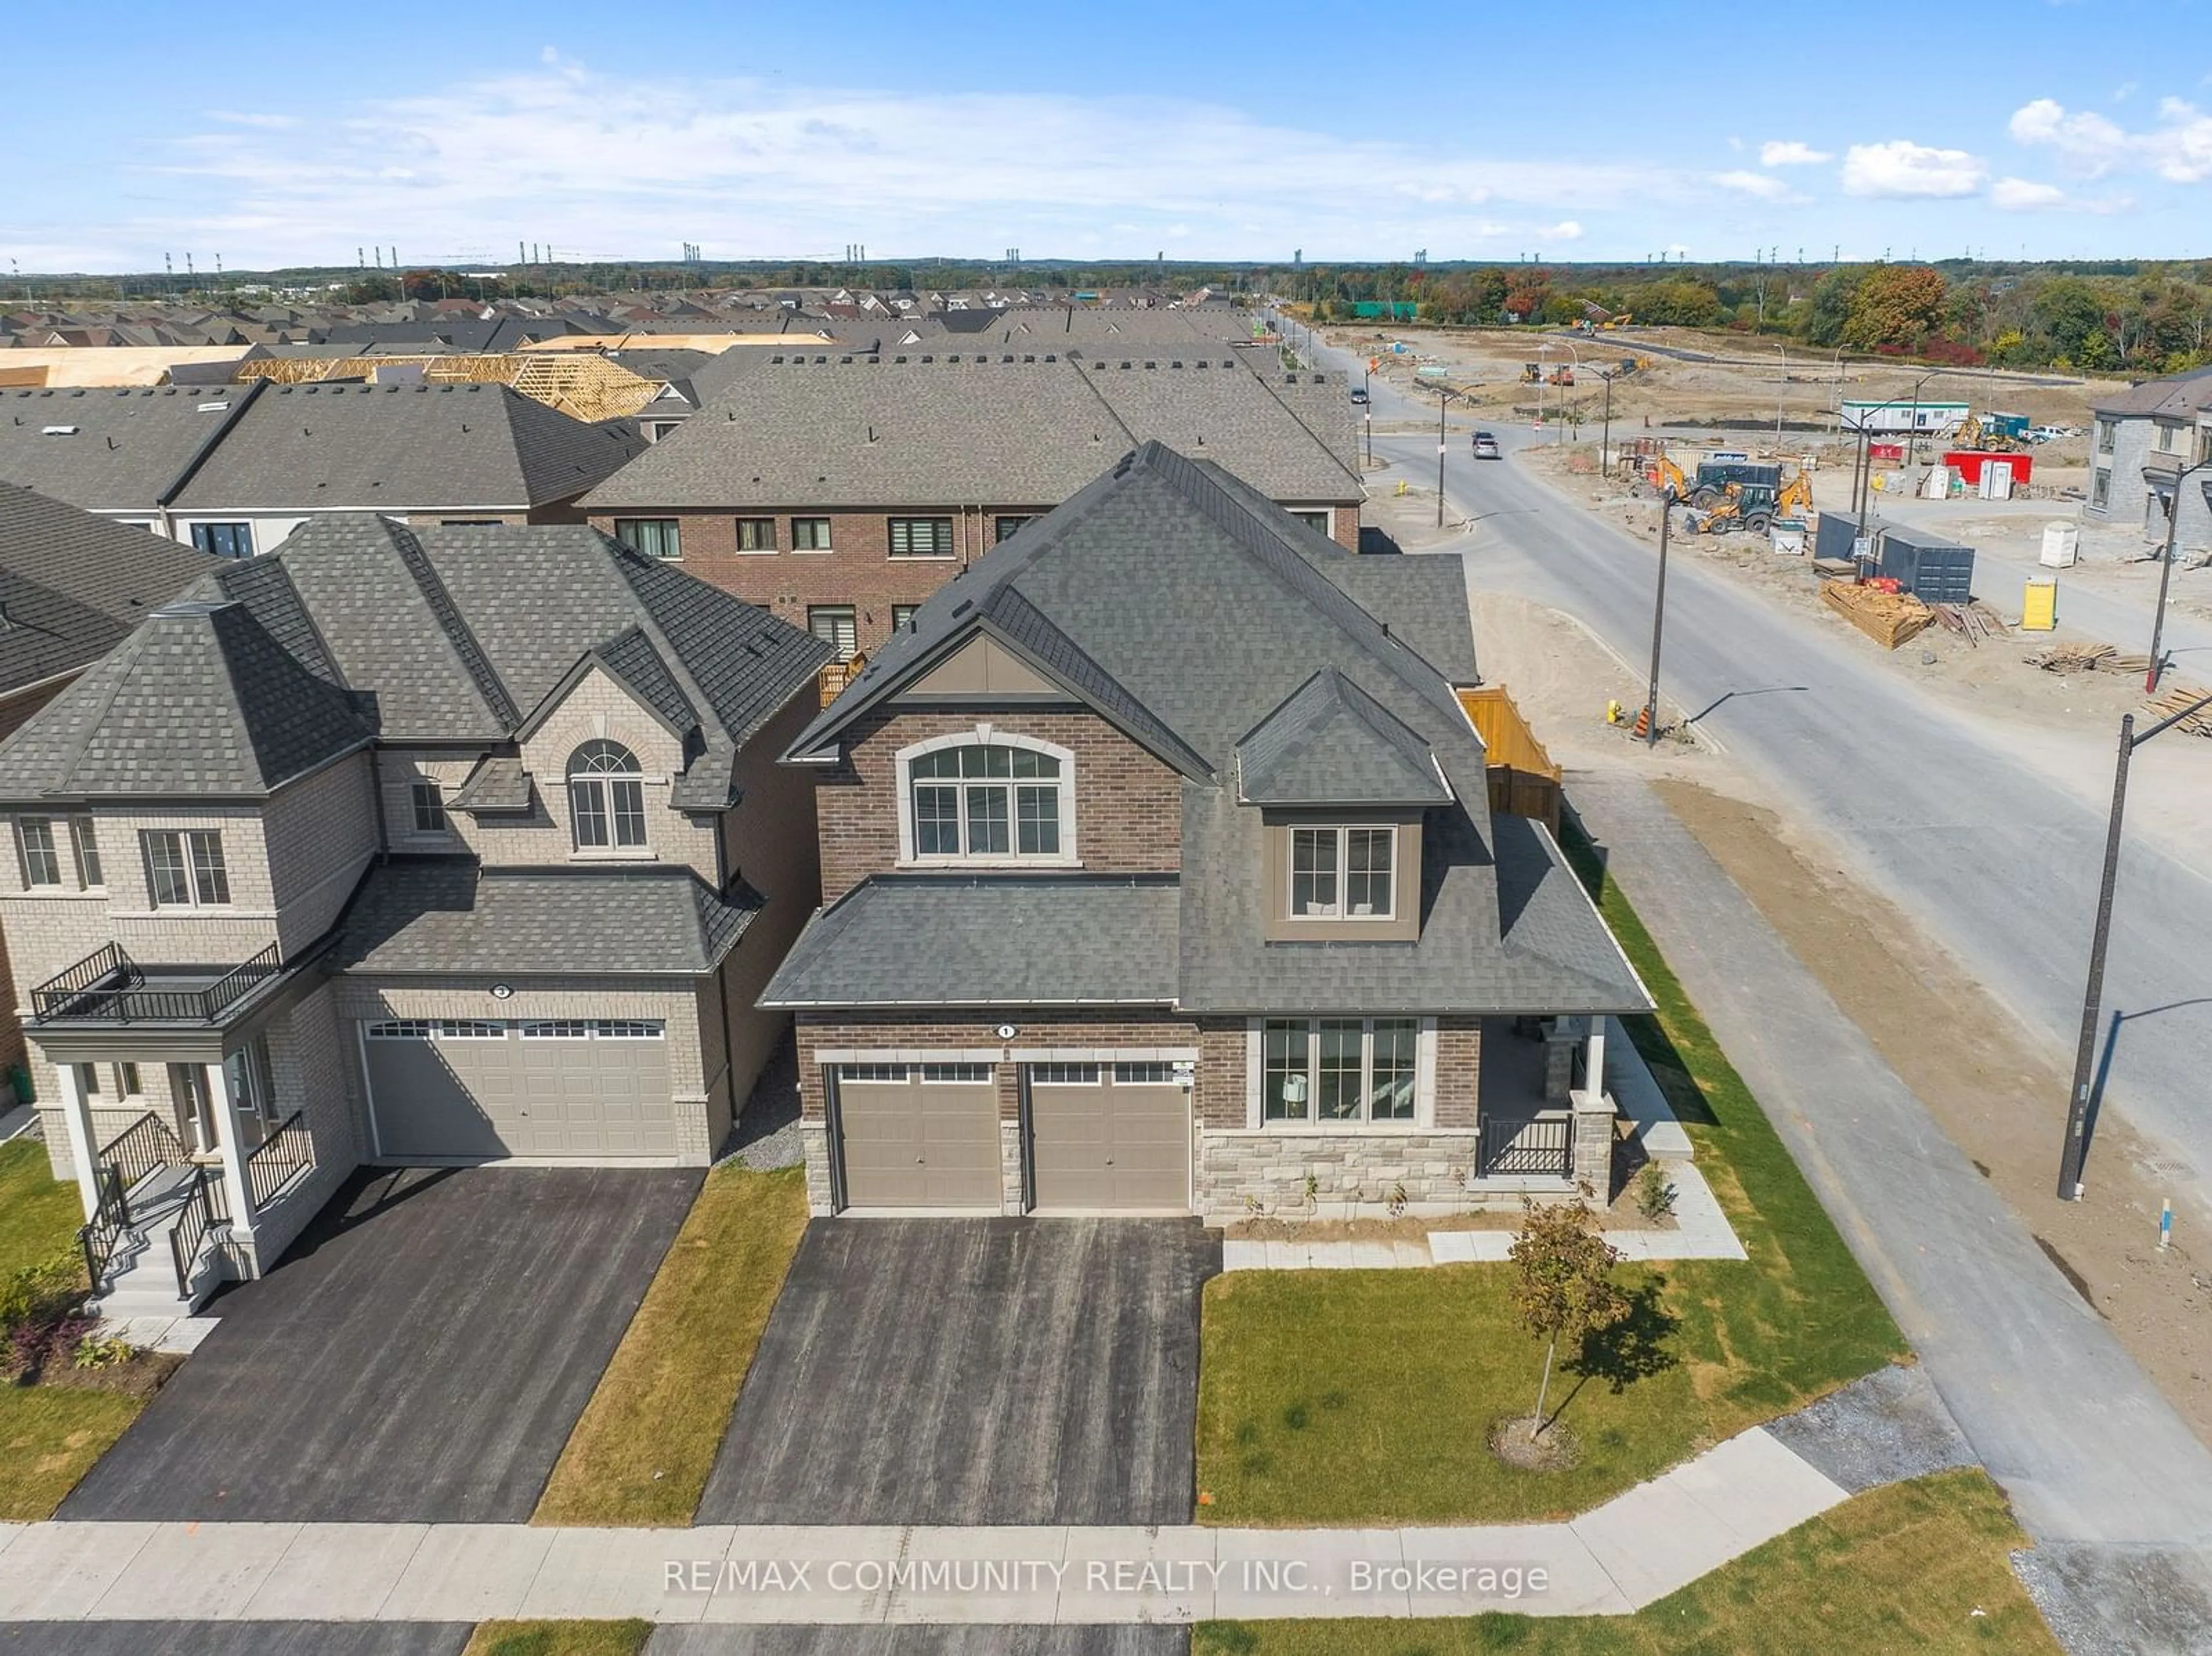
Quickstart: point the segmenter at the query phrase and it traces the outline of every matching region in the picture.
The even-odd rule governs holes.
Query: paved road
[[[1682,558],[1669,562],[1665,695],[1832,839],[1878,889],[1923,919],[2002,1000],[2070,1051],[2077,1023],[2104,832],[2103,786],[2073,792],[2009,758],[1995,733],[1921,695],[1883,669],[1863,642]],[[2105,1005],[2122,1033],[2110,1046],[2106,1095],[2172,1158],[2178,1193],[2203,1199],[2212,1166],[2212,1095],[2202,1085],[2203,1055],[2212,1045],[2212,878],[2136,837],[2124,855]],[[1468,560],[1471,586],[1519,592],[1576,615],[1638,670],[1648,658],[1656,549],[1595,519],[1510,462],[1474,462],[1462,428],[1447,452],[1446,488],[1455,509],[1482,520]],[[1434,436],[1376,436],[1375,451],[1432,476]],[[1374,405],[1377,422],[1419,417],[1421,406],[1378,385]],[[1509,452],[1531,440],[1525,428],[1492,426]],[[2155,744],[2136,755],[2138,773],[2160,762]]]

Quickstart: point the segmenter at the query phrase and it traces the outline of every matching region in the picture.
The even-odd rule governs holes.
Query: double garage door
[[[1028,1130],[1024,1137],[1024,1173],[1036,1210],[1046,1213],[1185,1213],[1190,1206],[1190,1120],[1188,1095],[1167,1065],[1101,1063],[1028,1066]],[[845,1065],[837,1077],[839,1134],[846,1205],[855,1208],[1002,1211],[1006,1179],[994,1066],[988,1065]]]
[[[363,1024],[362,1043],[380,1157],[386,1161],[471,1159],[515,1156],[590,1161],[672,1156],[677,1150],[665,1026],[656,1020],[398,1020]]]

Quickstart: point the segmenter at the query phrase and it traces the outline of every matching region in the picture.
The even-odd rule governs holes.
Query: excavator
[[[1744,530],[1757,536],[1768,533],[1773,523],[1775,495],[1763,486],[1729,482],[1719,504],[1708,510],[1693,509],[1687,514],[1687,527],[1692,534],[1725,534]]]
[[[1645,474],[1645,481],[1655,489],[1671,491],[1674,498],[1700,510],[1718,511],[1729,498],[1740,496],[1745,481],[1727,476],[1725,466],[1700,465],[1697,477],[1693,479],[1662,452]],[[1771,504],[1766,509],[1774,516],[1802,517],[1812,510],[1813,500],[1808,475],[1801,470],[1779,486],[1755,482],[1748,483],[1754,500],[1772,494]]]

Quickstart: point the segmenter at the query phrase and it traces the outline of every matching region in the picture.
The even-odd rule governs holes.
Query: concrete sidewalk
[[[0,1529],[0,1624],[80,1621],[350,1621],[453,1623],[508,1617],[648,1618],[661,1623],[1082,1624],[1324,1617],[1626,1614],[1666,1595],[1846,1499],[1846,1489],[1763,1429],[1753,1429],[1569,1523],[1401,1530],[1258,1530],[1203,1527],[972,1527],[712,1526],[680,1530],[584,1530],[518,1526],[58,1522]]]
[[[2212,1457],[2099,1319],[2070,1289],[2012,1212],[1703,847],[1638,778],[1578,776],[1571,782],[1574,804],[1680,980],[1758,1098],[1933,1377],[1942,1399],[2037,1542],[2113,1549],[2112,1604],[2130,1597],[2121,1558],[2146,1548],[2167,1550],[2208,1608],[2203,1636],[2212,1633]]]

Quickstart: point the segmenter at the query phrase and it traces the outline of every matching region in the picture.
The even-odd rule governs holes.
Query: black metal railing
[[[301,1174],[314,1165],[313,1137],[304,1121],[304,1111],[296,1111],[246,1157],[244,1170],[249,1201],[257,1215]]]
[[[130,1213],[121,1176],[112,1168],[100,1168],[94,1180],[100,1193],[94,1216],[80,1228],[76,1237],[85,1264],[91,1293],[96,1296],[103,1291],[114,1259],[126,1240],[132,1238]]]
[[[1486,1118],[1482,1124],[1485,1175],[1535,1175],[1565,1178],[1572,1174],[1572,1121],[1570,1116],[1522,1119]]]
[[[229,1223],[227,1202],[222,1197],[219,1181],[205,1167],[195,1168],[187,1198],[169,1235],[179,1300],[190,1301],[195,1272],[216,1229]]]
[[[94,1162],[100,1170],[115,1174],[118,1181],[118,1198],[150,1174],[165,1167],[183,1165],[190,1159],[185,1148],[168,1123],[154,1112],[149,1111],[99,1150]],[[127,1208],[124,1215],[124,1223],[130,1223]]]
[[[198,989],[151,987],[145,969],[112,943],[32,992],[35,1020],[94,1019],[117,1022],[210,1022],[283,969],[280,949],[274,943]]]

